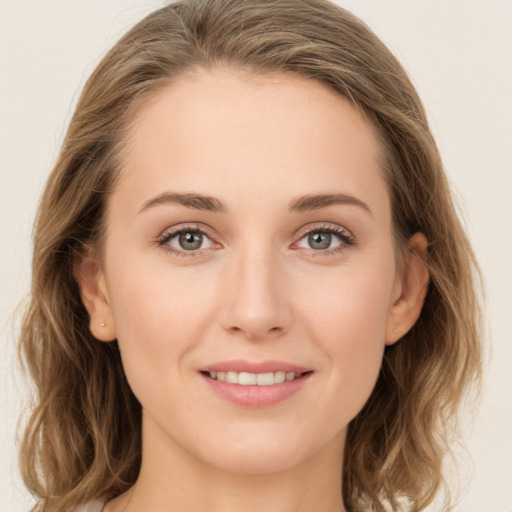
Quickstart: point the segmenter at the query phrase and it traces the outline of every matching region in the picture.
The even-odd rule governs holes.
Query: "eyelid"
[[[330,249],[320,250],[311,248],[307,251],[316,256],[327,255],[337,253],[346,249],[356,243],[356,240],[351,231],[344,227],[337,224],[333,224],[325,222],[315,223],[306,225],[299,230],[296,235],[296,240],[293,245],[297,244],[308,235],[315,232],[327,232],[336,236],[340,239],[341,243],[335,247]]]
[[[223,246],[215,240],[216,237],[209,232],[213,231],[208,227],[202,224],[201,223],[185,223],[176,225],[166,229],[162,233],[157,239],[157,245],[172,254],[182,256],[198,256],[212,249],[217,250]],[[315,256],[336,254],[348,248],[356,243],[354,235],[346,228],[337,224],[333,224],[326,222],[312,223],[302,227],[296,232],[295,241],[292,245],[292,248],[306,236],[312,233],[324,231],[333,234],[339,238],[341,243],[333,248],[324,250],[299,248],[297,249],[304,249]],[[214,247],[192,250],[188,251],[176,248],[167,244],[168,241],[180,233],[187,230],[199,232],[210,240]]]
[[[157,239],[156,242],[158,246],[170,253],[181,256],[196,256],[212,249],[217,249],[222,246],[216,241],[214,236],[210,232],[211,230],[199,223],[182,223],[168,228],[162,232]],[[214,247],[203,249],[190,250],[190,251],[179,249],[168,244],[170,240],[179,234],[188,231],[198,232],[210,240]]]
[[[308,224],[302,227],[297,231],[296,236],[298,238],[302,238],[306,235],[312,232],[325,230],[326,231],[338,233],[342,234],[348,238],[355,238],[351,231],[341,225],[328,222],[317,222]]]

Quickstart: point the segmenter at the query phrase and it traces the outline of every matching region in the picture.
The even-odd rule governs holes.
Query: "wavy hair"
[[[439,153],[430,130],[424,108],[404,69],[376,35],[355,16],[326,0],[181,0],[153,12],[128,32],[103,59],[85,85],[42,198],[35,224],[31,300],[23,321],[20,343],[21,357],[36,386],[33,407],[25,429],[20,452],[21,469],[27,486],[37,499],[34,512],[61,511],[92,499],[121,494],[136,481],[141,461],[141,407],[126,383],[117,343],[99,343],[92,337],[73,273],[73,262],[87,244],[101,244],[105,205],[121,167],[123,144],[134,113],[158,90],[193,69],[225,65],[258,73],[288,72],[321,82],[349,100],[375,127],[386,156],[381,168],[389,186],[397,251],[403,258],[407,240],[416,232],[424,233],[429,242],[427,262],[430,282],[421,317],[400,342],[386,348],[378,383],[364,408],[349,425],[344,456],[342,496],[348,511],[423,510],[446,485],[442,469],[461,401],[469,390],[478,390],[481,364],[478,269],[469,243],[454,208]]]

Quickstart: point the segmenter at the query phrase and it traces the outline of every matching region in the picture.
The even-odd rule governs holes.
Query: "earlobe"
[[[429,278],[427,269],[425,265],[427,258],[427,249],[428,243],[424,233],[417,233],[411,237],[408,246],[408,251],[406,265],[403,276],[398,280],[396,294],[388,316],[388,321],[386,329],[386,345],[392,345],[405,335],[412,327],[420,316],[423,306],[427,291]]]
[[[75,258],[73,269],[73,274],[79,288],[81,300],[89,315],[89,324],[90,330],[94,337],[100,341],[109,342],[116,339],[116,333],[106,286],[104,274],[98,261],[94,255],[89,253],[79,255]]]

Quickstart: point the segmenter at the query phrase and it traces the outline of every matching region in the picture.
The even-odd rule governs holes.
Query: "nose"
[[[272,254],[271,250],[253,249],[247,247],[232,255],[232,259],[228,273],[229,277],[222,293],[226,293],[226,299],[222,319],[223,328],[233,334],[241,336],[252,341],[258,341],[277,338],[287,332],[291,323],[291,314],[289,290],[286,284],[285,273],[279,258]]]

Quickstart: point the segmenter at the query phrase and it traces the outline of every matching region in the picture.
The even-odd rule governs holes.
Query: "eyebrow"
[[[144,203],[139,212],[140,213],[158,205],[169,204],[178,204],[193,209],[210,211],[215,212],[225,212],[225,208],[221,202],[217,199],[212,197],[206,196],[200,194],[190,193],[181,194],[177,193],[164,193]]]
[[[315,210],[327,207],[333,205],[347,205],[356,206],[372,214],[372,212],[368,205],[356,197],[348,194],[340,193],[335,194],[331,194],[309,195],[301,197],[292,201],[289,206],[289,210],[302,212]]]
[[[178,204],[189,208],[220,213],[226,212],[227,209],[220,200],[216,198],[195,193],[177,193],[167,192],[145,202],[139,211],[140,213],[149,209],[155,206],[167,204]],[[293,200],[289,204],[289,210],[301,212],[311,211],[321,209],[333,205],[347,205],[356,206],[372,214],[371,210],[368,205],[356,197],[348,194],[340,193],[335,194],[328,194],[306,195]]]

